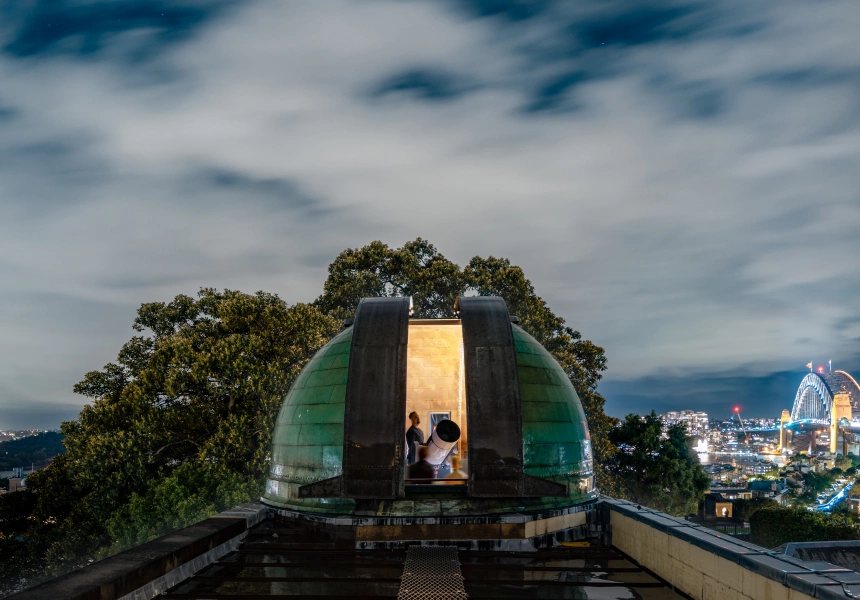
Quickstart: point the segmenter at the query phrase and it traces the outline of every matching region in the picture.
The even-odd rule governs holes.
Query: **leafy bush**
[[[860,539],[860,530],[857,526],[856,517],[843,513],[828,515],[821,512],[781,507],[769,507],[756,511],[750,518],[751,542],[767,548],[773,548],[789,542],[848,540]]]

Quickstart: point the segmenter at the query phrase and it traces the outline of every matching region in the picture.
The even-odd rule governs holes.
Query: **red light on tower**
[[[821,373],[822,373],[826,370],[825,369],[823,366],[819,366],[818,368],[818,372]]]
[[[734,412],[739,413],[740,409],[737,405],[735,408],[734,406]]]

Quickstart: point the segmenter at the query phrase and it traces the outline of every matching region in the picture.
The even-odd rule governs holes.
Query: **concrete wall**
[[[849,598],[841,585],[847,576],[854,577],[856,573],[826,562],[800,560],[773,552],[683,520],[624,501],[605,499],[600,502],[604,510],[604,518],[610,522],[612,545],[638,563],[695,600],[797,600]]]
[[[407,352],[407,384],[406,407],[407,420],[404,426],[404,432],[409,427],[408,414],[414,411],[419,413],[421,421],[420,427],[425,433],[426,442],[432,433],[430,412],[451,412],[451,419],[461,427],[460,456],[465,458],[466,442],[466,429],[464,385],[462,362],[463,343],[462,328],[459,320],[414,320],[410,322]]]
[[[247,530],[270,516],[270,509],[257,503],[239,506],[193,525],[169,534],[40,584],[11,596],[15,600],[150,600],[235,549],[247,534]]]

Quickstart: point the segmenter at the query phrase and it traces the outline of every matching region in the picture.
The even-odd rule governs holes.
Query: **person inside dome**
[[[427,460],[429,453],[429,448],[426,446],[419,446],[417,454],[419,461],[410,465],[408,469],[408,478],[412,484],[432,484],[435,477],[435,469]]]
[[[459,456],[455,455],[451,457],[451,466],[452,470],[451,473],[444,477],[443,482],[445,484],[452,485],[463,484],[468,477],[468,476],[465,472],[461,470],[461,461]]]
[[[407,464],[412,464],[416,461],[415,450],[415,444],[416,442],[421,446],[425,445],[424,432],[417,427],[420,423],[420,417],[416,411],[412,411],[409,415],[409,418],[412,424],[406,433],[407,451]]]

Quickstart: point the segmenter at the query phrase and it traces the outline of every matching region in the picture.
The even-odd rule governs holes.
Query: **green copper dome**
[[[299,488],[315,482],[336,478],[343,473],[344,420],[350,352],[353,338],[353,327],[348,327],[323,347],[303,369],[284,400],[274,429],[270,474],[263,501],[278,508],[319,513],[351,514],[355,508],[355,500],[348,497],[300,497]],[[489,513],[512,512],[550,507],[570,506],[594,498],[590,438],[583,409],[574,389],[564,371],[546,349],[520,327],[512,324],[522,421],[522,471],[527,475],[564,486],[566,492],[550,498],[468,498],[463,491],[462,499],[465,511]],[[460,497],[448,493],[443,504],[449,505]],[[396,504],[402,500],[387,501]]]
[[[548,351],[531,336],[518,326],[513,325],[513,333],[516,350],[523,425],[524,469],[526,474],[546,479],[564,481],[576,478],[578,482],[579,475],[590,476],[593,467],[589,433],[585,416],[579,399],[566,373]]]
[[[350,511],[354,503],[351,499],[328,498],[300,499],[298,492],[299,487],[312,482],[341,475],[343,448],[343,428],[350,345],[353,329],[348,328],[336,336],[318,352],[304,368],[287,394],[276,422],[273,438],[271,466],[264,499],[268,503],[279,507],[331,512]]]

